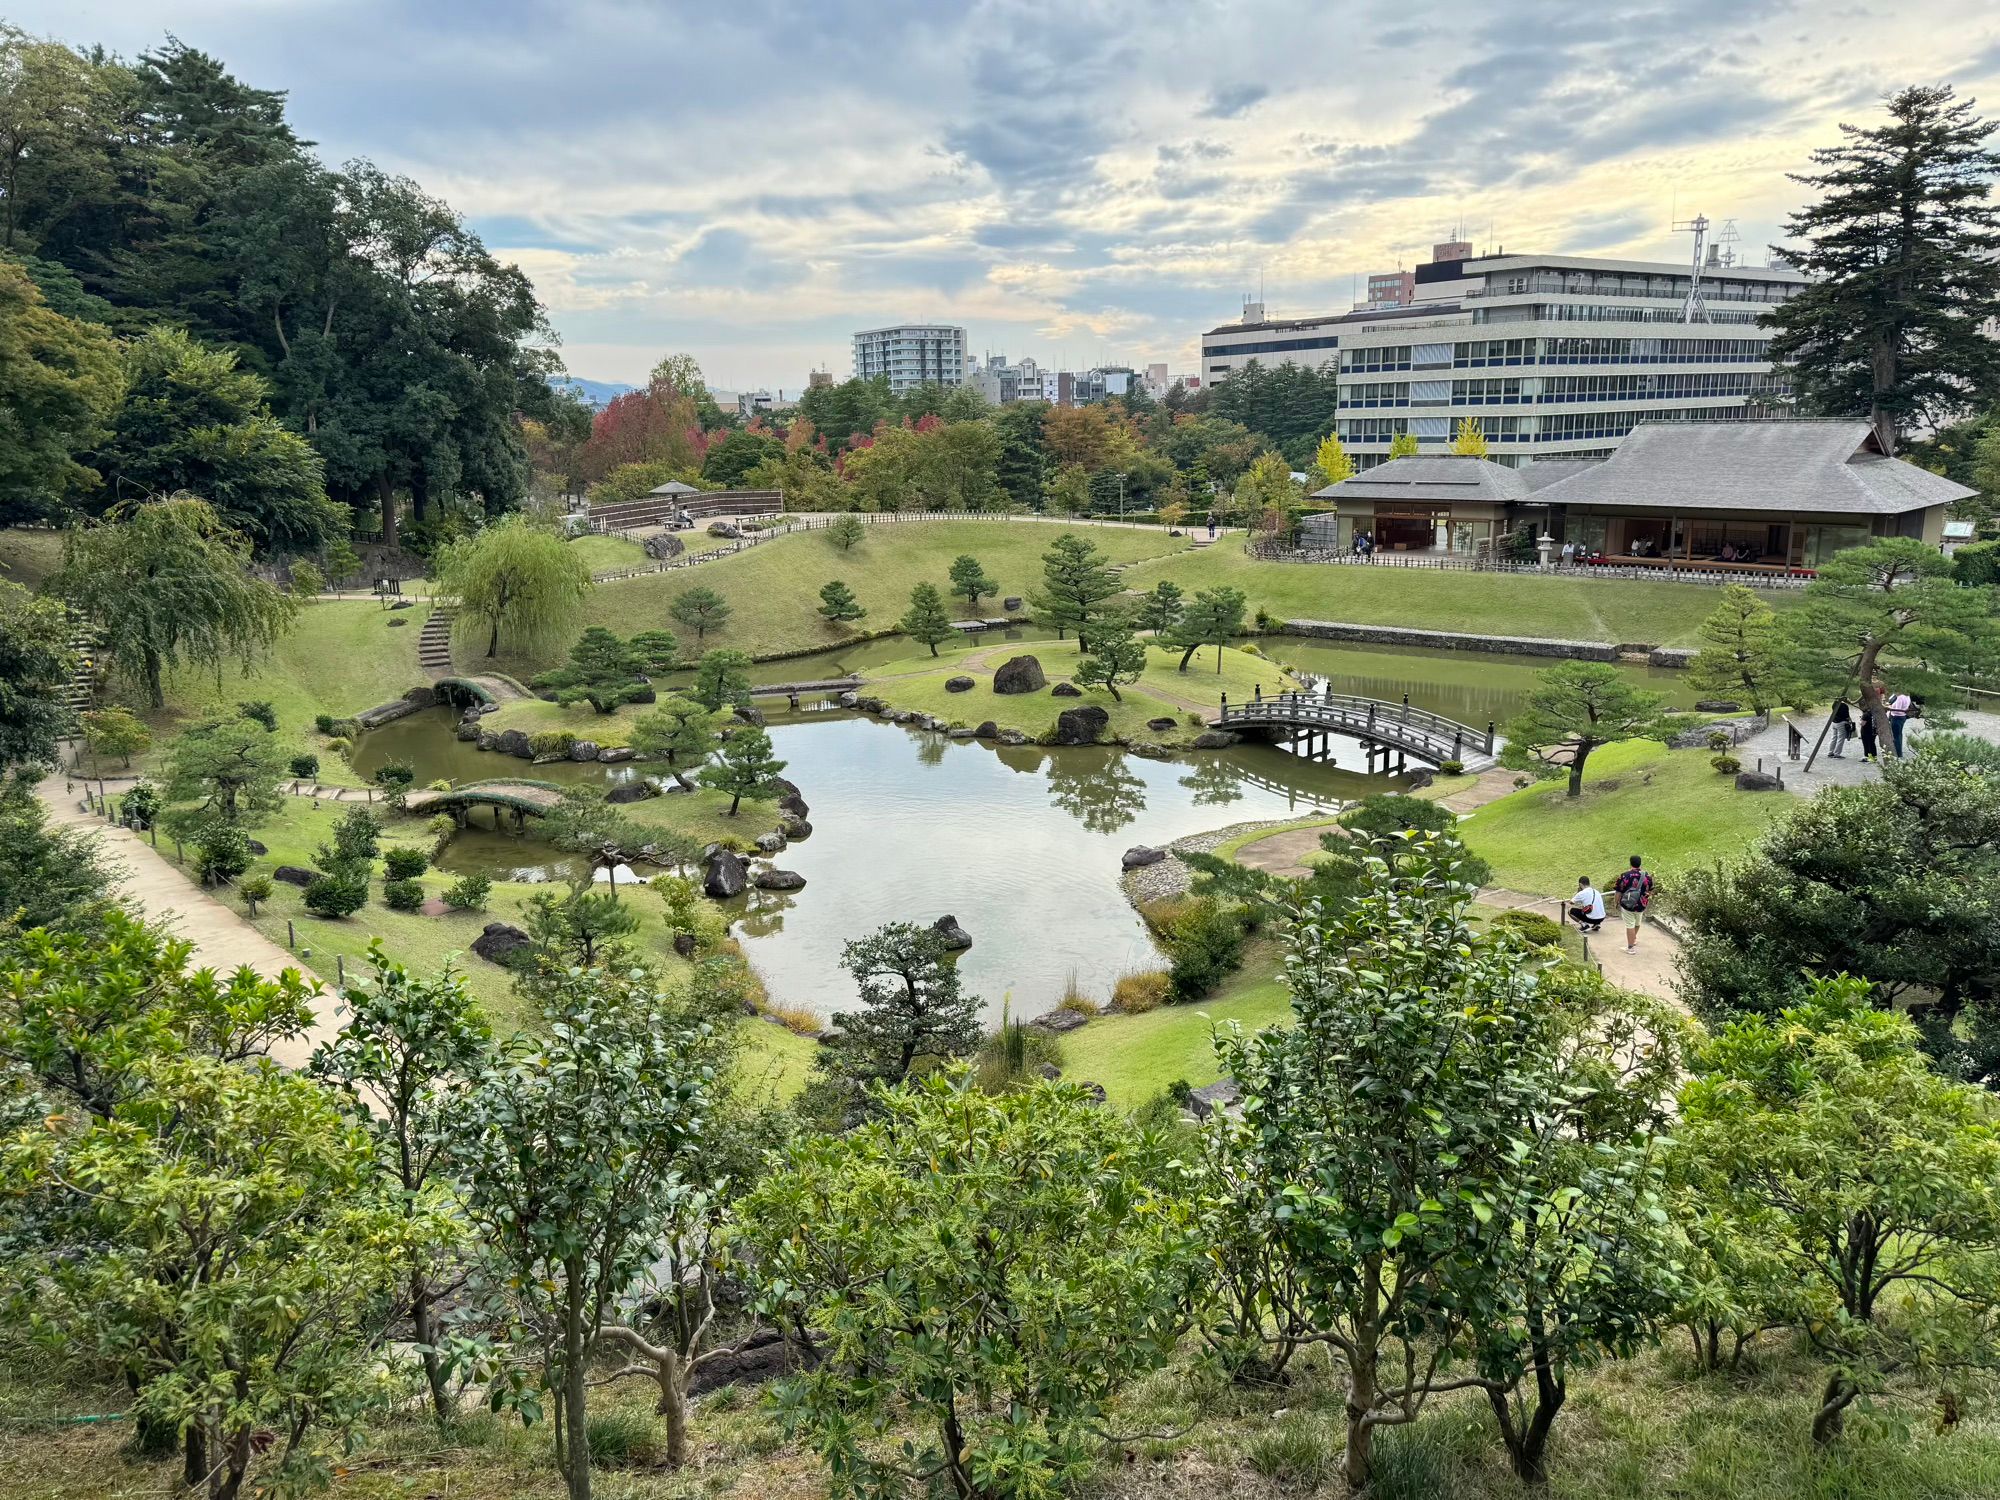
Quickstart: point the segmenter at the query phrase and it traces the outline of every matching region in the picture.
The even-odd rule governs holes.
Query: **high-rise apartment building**
[[[961,385],[966,373],[966,337],[964,327],[948,325],[898,325],[856,332],[853,336],[853,363],[855,376],[864,380],[886,375],[892,390],[899,395],[924,384]]]

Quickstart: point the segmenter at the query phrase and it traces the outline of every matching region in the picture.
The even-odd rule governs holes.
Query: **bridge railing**
[[[1492,755],[1496,739],[1496,727],[1491,721],[1483,731],[1411,705],[1406,694],[1400,705],[1346,694],[1289,692],[1266,697],[1258,690],[1251,700],[1231,706],[1225,693],[1222,697],[1220,723],[1249,721],[1291,723],[1424,743],[1440,751],[1450,746],[1450,758],[1461,758],[1466,750]]]

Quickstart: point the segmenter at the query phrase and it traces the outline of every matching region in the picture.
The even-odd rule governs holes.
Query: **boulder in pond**
[[[798,841],[810,837],[813,831],[811,823],[803,817],[788,817],[781,820],[780,829],[789,841]]]
[[[787,843],[786,835],[781,831],[773,831],[758,835],[754,844],[761,853],[772,854],[782,851]]]
[[[1064,710],[1057,718],[1052,742],[1059,745],[1082,745],[1096,743],[1109,724],[1109,713],[1101,707],[1092,705],[1078,708]]]
[[[947,679],[944,685],[947,691],[953,693],[961,693],[971,691],[975,685],[975,681],[971,676],[959,675]]]
[[[1013,695],[1039,691],[1048,684],[1039,660],[1031,655],[1022,655],[1009,660],[996,669],[993,678],[993,690],[996,694]]]
[[[760,890],[773,891],[790,891],[802,889],[806,883],[805,876],[793,871],[773,868],[759,872],[751,882]]]
[[[988,720],[979,724],[973,731],[975,737],[984,740],[996,739],[1000,733],[999,728],[994,721]]]
[[[778,811],[797,818],[809,817],[809,806],[795,789],[788,792],[777,801]]]
[[[756,727],[764,727],[768,721],[762,711],[753,705],[737,705],[733,711],[734,717],[741,723]]]
[[[473,940],[471,947],[473,952],[482,958],[501,966],[511,966],[521,952],[533,946],[528,934],[518,927],[502,922],[494,922],[486,925],[479,937]]]
[[[1218,729],[1210,729],[1203,732],[1190,742],[1192,749],[1219,749],[1231,747],[1239,743],[1239,736],[1227,731]]]
[[[1060,1034],[1072,1031],[1088,1024],[1090,1017],[1080,1010],[1069,1008],[1060,1008],[1027,1022],[1027,1029],[1049,1034]]]
[[[939,918],[933,925],[933,929],[942,937],[947,948],[954,951],[962,951],[971,947],[973,943],[972,937],[958,922],[954,915],[948,914]]]
[[[1784,791],[1784,785],[1778,777],[1754,770],[1743,770],[1736,773],[1735,784],[1737,790],[1751,792]]]
[[[1734,700],[1720,699],[1703,699],[1695,701],[1693,707],[1696,711],[1716,713],[1731,713],[1739,711],[1741,707],[1740,703]]]
[[[476,742],[480,737],[482,732],[477,721],[476,717],[471,717],[458,723],[455,729],[455,736],[457,740],[464,742]]]
[[[741,857],[726,849],[716,848],[708,854],[704,873],[703,890],[708,896],[718,899],[728,899],[742,894],[748,882],[747,865]]]
[[[273,872],[273,880],[305,888],[321,878],[320,872],[311,869],[289,865],[280,865]]]
[[[1068,681],[1059,681],[1050,690],[1050,695],[1055,697],[1074,698],[1083,696],[1081,690]]]
[[[499,746],[499,732],[481,728],[476,735],[476,748],[481,751],[496,751]]]
[[[606,794],[606,801],[611,804],[624,805],[647,800],[656,795],[652,787],[643,780],[636,779],[619,783]]]
[[[1021,731],[1009,728],[1001,730],[996,737],[998,743],[1005,746],[1016,747],[1025,746],[1033,743],[1030,737]]]
[[[496,748],[499,752],[525,760],[533,760],[534,754],[529,735],[523,730],[517,728],[501,731],[497,737]]]
[[[1177,727],[1177,721],[1168,715],[1147,720],[1146,728],[1155,732],[1164,732],[1172,730]]]
[[[595,742],[581,739],[574,742],[570,748],[568,758],[574,762],[595,762],[598,758],[601,747]]]
[[[1121,857],[1121,869],[1130,870],[1150,866],[1164,861],[1168,855],[1164,849],[1141,845],[1126,850]]]
[[[623,746],[607,746],[600,749],[597,758],[599,762],[610,764],[630,762],[636,758],[636,751],[631,745]]]
[[[976,736],[973,728],[966,726],[951,727],[947,732],[949,738],[957,740],[970,740]]]
[[[852,690],[846,690],[839,693],[835,700],[840,708],[852,710],[859,708],[860,699],[859,694]]]

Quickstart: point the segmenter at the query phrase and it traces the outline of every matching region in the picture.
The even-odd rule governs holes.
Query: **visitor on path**
[[[1595,888],[1589,876],[1579,876],[1578,888],[1569,901],[1570,914],[1581,932],[1594,934],[1600,930],[1607,914],[1602,893]]]
[[[1561,566],[1565,569],[1573,568],[1576,550],[1574,542],[1565,540],[1561,549]]]
[[[1865,762],[1877,761],[1878,737],[1875,715],[1866,707],[1865,699],[1860,712],[1859,737]]]
[[[1830,758],[1844,758],[1844,747],[1854,736],[1852,707],[1845,693],[1834,702],[1830,718],[1832,743],[1829,753]]]
[[[1217,532],[1217,522],[1214,513],[1209,513],[1205,519],[1208,537],[1211,541],[1215,539]]]
[[[1642,857],[1636,854],[1631,856],[1629,868],[1618,876],[1613,888],[1625,924],[1627,952],[1635,949],[1644,912],[1649,906],[1654,883],[1651,876],[1642,870]]]
[[[1888,700],[1887,708],[1895,755],[1899,759],[1904,757],[1905,734],[1906,724],[1913,711],[1913,700],[1907,692],[1900,691]]]

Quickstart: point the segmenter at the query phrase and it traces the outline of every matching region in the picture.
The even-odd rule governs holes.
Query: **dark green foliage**
[[[786,762],[775,757],[769,736],[762,728],[743,725],[723,741],[713,760],[700,771],[698,778],[703,785],[729,794],[732,799],[727,814],[736,816],[743,800],[774,801],[779,792],[773,781],[785,768]]]
[[[316,780],[320,767],[319,757],[315,754],[305,753],[291,757],[289,764],[290,775],[300,780]]]
[[[416,879],[391,879],[385,883],[383,890],[384,904],[394,911],[413,912],[422,907],[425,897],[423,886]]]
[[[277,715],[273,704],[267,700],[241,700],[236,704],[238,716],[261,725],[268,731],[276,733],[278,729]]]
[[[119,802],[120,818],[137,823],[140,828],[150,828],[164,803],[158,787],[149,781],[142,780],[135,783]]]
[[[711,713],[734,707],[747,706],[750,702],[749,656],[741,651],[718,649],[705,653],[698,663],[695,681],[687,690],[687,695]]]
[[[895,922],[845,945],[841,964],[855,980],[862,1008],[832,1016],[838,1039],[815,1056],[816,1098],[809,1103],[820,1113],[852,1121],[865,1108],[865,1091],[872,1085],[898,1086],[916,1071],[973,1054],[981,1044],[980,998],[963,992],[953,953],[934,927]]]
[[[1135,620],[1135,628],[1152,631],[1164,638],[1180,620],[1184,606],[1184,596],[1180,587],[1163,579],[1141,599]]]
[[[1293,469],[1308,469],[1312,463],[1318,443],[1332,429],[1337,400],[1338,373],[1331,363],[1314,369],[1288,361],[1270,367],[1254,359],[1207,393],[1205,411],[1209,417],[1239,424],[1250,433],[1261,435],[1282,451]]]
[[[1160,926],[1160,939],[1171,961],[1171,984],[1174,1001],[1181,1003],[1197,1000],[1208,994],[1240,966],[1245,939],[1244,919],[1238,907],[1214,897],[1192,897],[1176,906]]]
[[[998,586],[984,571],[978,560],[970,555],[960,555],[950,564],[949,575],[952,594],[965,598],[968,610],[976,611],[981,598],[997,594]]]
[[[1983,541],[1959,546],[1952,555],[1953,579],[1962,586],[1984,588],[2000,585],[2000,541]]]
[[[817,612],[830,623],[839,624],[855,622],[865,617],[867,612],[848,585],[837,579],[824,585],[820,591],[821,603]]]
[[[957,635],[942,597],[934,585],[919,582],[912,590],[909,607],[898,622],[898,628],[912,639],[929,647],[932,656],[938,656],[938,646]]]
[[[1364,883],[1364,864],[1369,859],[1381,859],[1393,875],[1423,835],[1451,834],[1458,822],[1455,813],[1434,800],[1392,793],[1371,795],[1343,811],[1336,820],[1342,834],[1323,834],[1320,847],[1334,858],[1316,865],[1312,879],[1314,893],[1325,897],[1337,890],[1354,890]],[[1462,877],[1483,885],[1491,876],[1488,864],[1459,846],[1454,854]]]
[[[1091,541],[1064,531],[1043,556],[1044,572],[1043,587],[1029,596],[1039,622],[1056,629],[1059,640],[1072,629],[1087,643],[1089,624],[1103,613],[1104,602],[1121,591],[1106,562]]]
[[[0,936],[15,924],[24,930],[40,927],[62,929],[86,921],[111,889],[111,876],[102,864],[98,841],[88,834],[51,825],[31,778],[0,774]]]
[[[70,729],[69,715],[63,703],[61,690],[72,670],[68,622],[58,602],[34,598],[13,584],[0,582],[0,772],[17,765],[54,765],[58,742]]]
[[[479,873],[471,873],[461,877],[445,889],[441,897],[451,910],[476,912],[485,910],[492,882],[490,877]]]
[[[239,824],[215,817],[195,829],[191,844],[197,873],[204,885],[226,884],[248,869],[252,858],[247,835]]]
[[[769,435],[736,430],[726,433],[708,449],[702,460],[701,477],[704,484],[719,489],[740,489],[749,471],[765,461],[783,457],[783,443]]]
[[[649,666],[639,649],[601,626],[588,627],[571,648],[567,665],[535,676],[532,685],[538,690],[552,692],[557,703],[567,705],[585,701],[600,715],[610,715],[622,704],[637,701],[649,690],[640,677]],[[665,651],[667,665],[672,665],[678,643],[666,632],[654,632],[653,652]]]
[[[1184,607],[1165,637],[1165,643],[1183,651],[1177,670],[1186,672],[1196,651],[1205,646],[1216,647],[1216,671],[1221,671],[1221,650],[1232,639],[1243,632],[1246,597],[1243,591],[1228,586],[1198,591]]]
[[[596,893],[587,882],[572,882],[561,897],[544,891],[530,898],[527,926],[543,971],[556,971],[573,966],[589,967],[610,962],[625,951],[623,940],[638,929],[639,916],[611,893]]]
[[[314,724],[315,730],[322,735],[331,736],[339,734],[339,723],[332,714],[320,713],[315,715]]]
[[[637,655],[641,668],[650,675],[670,671],[680,664],[680,648],[678,640],[671,632],[655,629],[638,632],[629,641],[629,647]]]
[[[367,863],[377,856],[382,828],[380,821],[368,808],[356,806],[349,809],[334,826],[332,845],[322,845],[318,851],[318,859],[323,866],[330,868]]]
[[[1147,644],[1133,634],[1130,620],[1121,614],[1107,614],[1094,625],[1074,672],[1074,681],[1080,686],[1103,685],[1117,701],[1123,702],[1118,684],[1137,682],[1147,667]]]
[[[1517,909],[1499,913],[1489,924],[1489,930],[1499,930],[1515,935],[1522,943],[1535,947],[1559,946],[1562,936],[1562,926],[1556,919],[1541,912]]]
[[[709,631],[721,629],[733,612],[733,607],[715,590],[706,586],[697,585],[682,591],[671,604],[669,612],[676,622],[695,633],[698,648]]]
[[[1603,745],[1631,739],[1669,740],[1684,722],[1665,708],[1665,695],[1636,688],[1614,667],[1603,663],[1567,662],[1540,672],[1526,709],[1504,728],[1507,743],[1501,762],[1511,768],[1525,770],[1540,779],[1567,778],[1567,795],[1580,795],[1588,756]]]
[[[429,866],[429,858],[422,849],[406,846],[390,848],[384,858],[385,877],[390,880],[410,880],[422,875]]]
[[[1043,418],[1049,407],[1042,402],[1019,402],[1002,408],[992,419],[1000,444],[996,481],[1008,504],[1018,510],[1040,510],[1044,488],[1051,474],[1043,433]]]
[[[168,750],[166,796],[174,803],[197,803],[203,812],[214,812],[229,822],[279,806],[278,787],[287,759],[277,737],[259,721],[242,717],[213,716],[186,728]]]
[[[376,785],[390,791],[406,791],[415,781],[415,769],[411,764],[401,761],[388,761],[377,768],[370,778]]]
[[[332,919],[344,918],[366,905],[368,890],[366,868],[345,868],[326,873],[305,888],[302,899],[306,910],[316,915]]]

